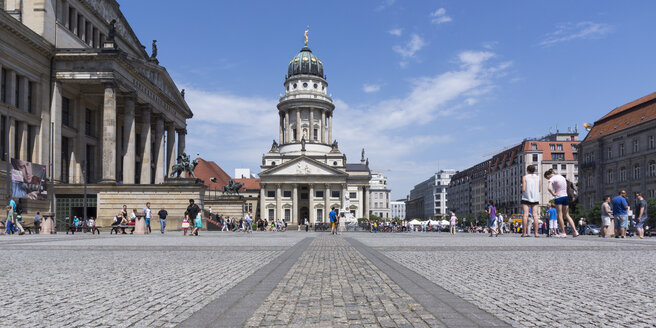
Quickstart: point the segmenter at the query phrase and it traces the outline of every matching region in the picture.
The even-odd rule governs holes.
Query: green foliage
[[[369,220],[380,221],[381,219],[381,218],[375,215],[371,214],[370,213]]]
[[[485,225],[487,222],[489,215],[485,212],[478,212],[477,215],[475,224],[478,225]]]
[[[650,227],[652,227],[656,226],[656,198],[645,199],[647,200],[648,205],[647,209],[649,218],[647,222]]]

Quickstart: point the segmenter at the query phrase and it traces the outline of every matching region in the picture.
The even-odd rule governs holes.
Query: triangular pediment
[[[344,172],[305,156],[300,157],[274,167],[260,173],[260,176],[346,176],[348,175]]]

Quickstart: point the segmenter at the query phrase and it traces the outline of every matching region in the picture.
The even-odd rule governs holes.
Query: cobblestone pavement
[[[360,241],[381,251],[391,259],[422,275],[433,282],[516,327],[546,326],[551,327],[652,327],[656,313],[656,283],[653,272],[656,261],[656,239],[603,239],[596,237],[586,237],[562,239],[550,238],[520,238],[514,234],[495,238],[466,234],[454,236],[429,234],[394,234],[383,237],[362,234],[358,236]]]
[[[253,237],[240,234],[203,234],[199,237],[184,237],[180,234],[163,236],[158,233],[146,236],[92,236],[83,234],[72,236],[7,236],[1,239],[6,261],[0,268],[0,274],[5,278],[0,299],[0,325],[4,327],[173,327],[282,253],[283,245],[291,246],[306,236],[287,234],[270,234]]]
[[[398,326],[433,327],[439,326],[438,321],[415,300],[341,237],[324,234],[316,238],[274,290],[248,321],[246,325],[250,327],[265,326],[311,326],[394,327]]]

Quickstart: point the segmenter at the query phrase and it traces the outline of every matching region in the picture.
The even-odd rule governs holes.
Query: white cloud
[[[393,48],[394,51],[399,54],[404,58],[413,58],[417,52],[423,48],[427,44],[422,37],[416,34],[412,34],[409,41],[403,46],[399,45],[395,45]]]
[[[380,90],[381,86],[376,84],[369,84],[365,83],[363,86],[363,91],[366,93],[372,93],[377,92]]]
[[[396,28],[388,31],[389,34],[392,35],[397,36],[401,36],[403,31],[404,30],[400,28]]]
[[[552,46],[558,43],[579,39],[598,39],[604,37],[613,30],[613,27],[607,24],[590,22],[591,21],[584,21],[586,22],[560,24],[556,26],[556,31],[548,34],[539,44],[541,47],[546,47]]]
[[[383,0],[381,4],[377,7],[376,6],[376,11],[381,11],[393,5],[396,1],[397,0]]]
[[[446,9],[442,8],[440,8],[430,14],[431,18],[432,16],[431,22],[435,24],[440,24],[453,21],[451,17],[446,15]]]

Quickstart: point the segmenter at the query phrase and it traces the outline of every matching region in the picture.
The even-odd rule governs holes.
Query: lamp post
[[[86,165],[86,160],[82,160],[82,175],[84,187],[83,190],[83,219],[86,220],[87,218],[87,186]]]

